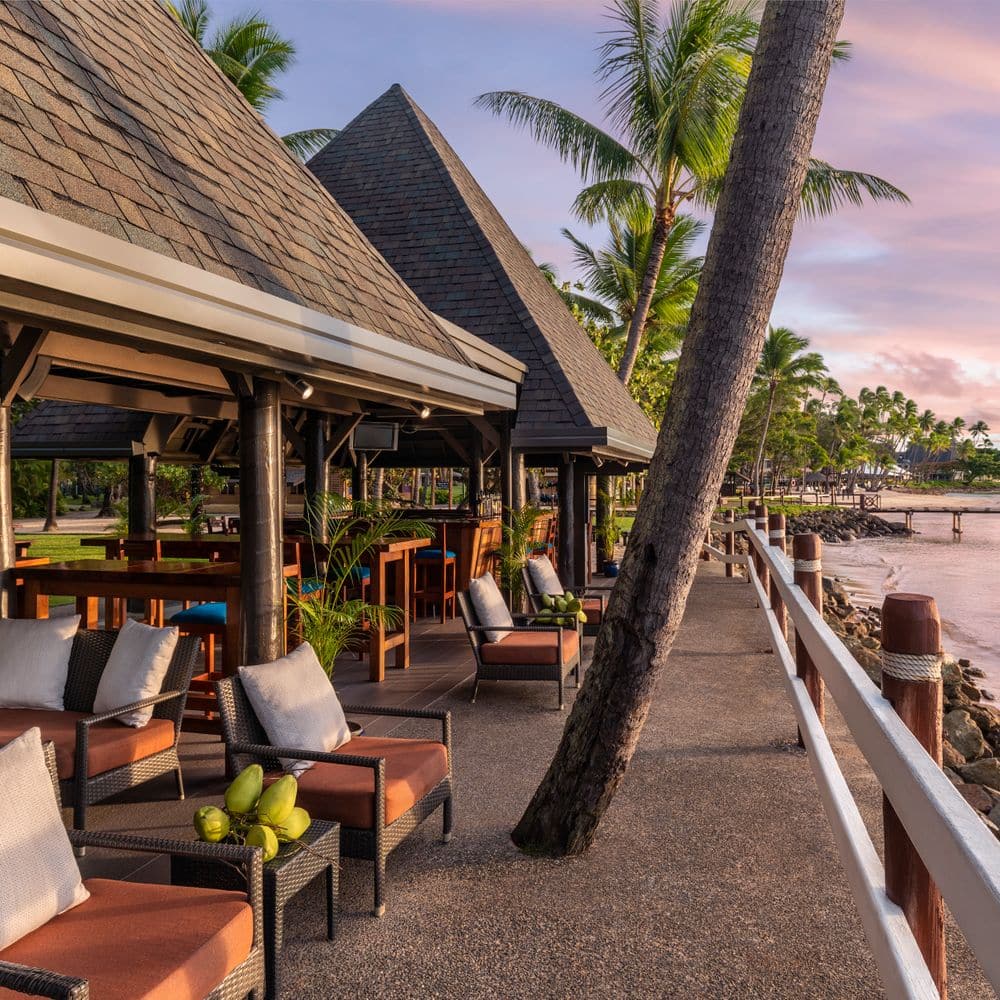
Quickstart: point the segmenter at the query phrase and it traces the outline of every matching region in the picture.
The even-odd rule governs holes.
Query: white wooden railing
[[[705,541],[704,553],[732,565],[744,566],[765,619],[799,729],[860,915],[886,991],[893,997],[936,998],[940,994],[902,909],[887,896],[885,869],[837,761],[805,681],[797,675],[796,662],[772,605],[771,594],[779,597],[788,620],[834,700],[858,748],[864,756],[994,989],[1000,993],[1000,845],[881,693],[794,580],[792,563],[753,521],[713,522],[713,530],[745,536],[754,557],[726,552]],[[767,570],[770,587],[763,586],[754,563]]]

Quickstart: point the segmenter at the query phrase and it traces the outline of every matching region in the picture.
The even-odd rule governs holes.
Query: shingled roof
[[[128,458],[133,452],[133,445],[144,441],[154,417],[150,414],[100,405],[43,401],[20,419],[13,429],[13,458],[69,458],[91,460]]]
[[[631,459],[647,460],[655,443],[654,429],[450,145],[432,122],[399,85],[394,85],[360,114],[309,161],[308,166],[430,309],[526,363],[529,368],[522,389],[514,437],[515,446],[538,449],[580,447]]]
[[[458,362],[464,358],[432,316],[343,211],[292,155],[200,48],[155,0],[92,0],[69,2],[0,3],[0,195],[319,311],[362,328]]]

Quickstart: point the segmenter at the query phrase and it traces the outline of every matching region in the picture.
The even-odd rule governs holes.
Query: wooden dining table
[[[221,601],[227,605],[226,624],[222,633],[222,668],[225,675],[235,674],[239,662],[241,629],[240,564],[236,562],[205,563],[188,560],[166,561],[83,559],[17,569],[18,577],[24,580],[24,593],[19,612],[25,618],[48,618],[48,596],[74,596],[82,628],[98,628],[99,600],[121,599],[166,600],[202,602]],[[284,578],[295,577],[299,571],[298,565],[284,565]]]

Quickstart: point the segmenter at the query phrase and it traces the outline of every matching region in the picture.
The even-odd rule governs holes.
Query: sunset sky
[[[772,320],[811,338],[847,391],[878,383],[901,389],[943,417],[984,418],[1000,432],[1000,116],[1000,4],[977,0],[848,0],[843,36],[853,42],[853,59],[832,72],[814,152],[837,165],[879,173],[908,192],[914,204],[845,209],[833,219],[799,223]],[[256,7],[298,45],[299,63],[281,80],[286,99],[273,107],[268,119],[279,133],[310,126],[342,126],[395,81],[403,85],[441,129],[536,259],[555,262],[564,278],[573,277],[569,251],[558,230],[565,225],[585,234],[568,210],[579,185],[574,172],[549,151],[471,104],[480,92],[495,89],[517,89],[556,100],[589,118],[601,120],[594,77],[600,31],[607,27],[602,0],[236,0],[214,0],[213,8],[221,17]]]

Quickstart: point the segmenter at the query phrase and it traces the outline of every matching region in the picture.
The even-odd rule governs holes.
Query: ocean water
[[[887,593],[899,591],[928,594],[935,598],[942,618],[944,648],[957,657],[967,657],[990,676],[986,686],[1000,696],[1000,514],[964,513],[962,520],[963,534],[960,541],[952,538],[950,514],[914,513],[915,536],[868,539],[824,546],[824,570],[842,578],[859,605],[880,604]],[[903,521],[902,515],[886,515],[886,519]],[[982,498],[997,506],[997,496]]]

